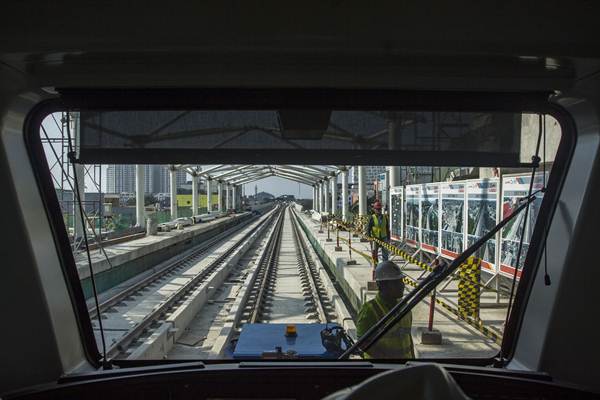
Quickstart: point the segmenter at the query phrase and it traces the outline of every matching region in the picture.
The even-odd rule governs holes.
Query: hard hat
[[[401,271],[398,265],[391,261],[383,261],[377,265],[375,272],[375,281],[382,281],[397,280],[401,279],[405,276]]]
[[[376,201],[373,206],[376,209],[381,209],[382,207],[381,203],[378,201]]]

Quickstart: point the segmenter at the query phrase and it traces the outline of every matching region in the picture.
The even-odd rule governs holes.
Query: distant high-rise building
[[[164,165],[145,165],[145,192],[153,194],[162,193],[168,193],[170,190],[170,176],[168,166]],[[186,184],[187,179],[187,175],[185,171],[177,171],[176,176],[177,186],[180,187]]]
[[[159,165],[144,165],[144,191],[147,193],[159,193],[161,190],[155,190],[159,188],[158,179],[158,171]]]
[[[130,193],[135,191],[135,165],[109,165],[107,169],[106,180],[107,193],[121,193],[125,192]]]
[[[176,178],[177,186],[184,185],[187,183],[187,173],[184,171],[178,170],[176,173]]]

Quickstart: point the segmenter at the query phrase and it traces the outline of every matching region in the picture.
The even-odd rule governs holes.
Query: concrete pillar
[[[401,172],[400,167],[396,166],[392,166],[388,167],[388,186],[389,188],[393,187],[400,186],[401,176]],[[388,190],[388,197],[387,201],[388,207],[388,212],[391,212],[391,192],[392,191]]]
[[[320,213],[324,212],[323,193],[322,181],[319,181],[319,186],[318,190],[319,194],[319,211]]]
[[[237,193],[236,186],[234,185],[232,185],[232,206],[231,208],[235,210],[237,209]]]
[[[320,182],[317,181],[315,184],[316,194],[316,204],[315,208],[317,212],[320,212],[321,208],[320,209],[321,203],[320,197],[321,199],[320,192]]]
[[[389,176],[389,186],[391,187],[400,186],[401,182],[401,174],[400,167],[398,166],[390,166],[389,168],[388,166]]]
[[[199,177],[196,175],[192,175],[192,216],[197,215],[198,213],[198,195],[199,197],[198,189],[198,185]]]
[[[75,164],[74,167],[78,183],[78,189],[80,197],[78,200],[77,193],[73,193],[74,202],[73,203],[74,221],[73,230],[74,238],[82,238],[85,227],[86,226],[82,217],[79,206],[79,201],[81,201],[85,213],[85,169],[83,164]],[[72,121],[75,149],[78,149],[79,131],[80,126],[79,121],[79,113],[72,113]]]
[[[178,218],[177,207],[177,188],[176,173],[176,169],[173,167],[169,169],[170,175],[170,202],[171,216],[171,220]]]
[[[227,183],[226,182],[225,187],[225,211],[229,210],[231,207],[230,185],[231,184]]]
[[[313,195],[312,200],[313,198],[313,203],[312,209],[316,211],[317,207],[316,205],[317,199],[317,190],[315,185],[313,185]]]
[[[324,209],[324,213],[329,213],[329,193],[328,187],[329,187],[327,178],[324,178],[323,183],[322,181],[323,197]]]
[[[366,172],[364,166],[358,166],[358,185],[359,207],[359,215],[364,216],[362,215],[367,215],[367,202],[366,177]]]
[[[324,213],[326,212],[326,203],[325,198],[326,194],[324,189],[325,189],[326,186],[324,181],[323,179],[320,183],[320,191],[321,197],[320,195],[321,201],[321,212]]]
[[[77,196],[77,192],[73,194],[74,201],[73,206],[74,204],[74,238],[82,238],[85,227],[84,221],[82,218],[79,206],[79,202],[80,200],[85,213],[85,169],[83,164],[75,164],[74,166],[77,177],[78,189],[80,197],[78,200]]]
[[[342,177],[341,182],[341,192],[342,214],[342,218],[345,222],[349,220],[348,209],[349,208],[348,201],[349,197],[348,184],[348,170],[344,168],[341,172]]]
[[[136,190],[136,226],[143,227],[146,225],[144,209],[145,205],[144,203],[145,185],[145,169],[144,165],[136,165],[136,182],[135,186]]]
[[[218,194],[218,212],[223,212],[223,183],[220,181],[219,180],[217,184]]]
[[[336,213],[337,215],[337,176],[333,172],[331,179],[330,177],[331,187],[331,213],[335,215]]]
[[[211,185],[212,179],[208,178],[206,181],[207,204],[207,213],[210,213],[212,210],[212,190]]]

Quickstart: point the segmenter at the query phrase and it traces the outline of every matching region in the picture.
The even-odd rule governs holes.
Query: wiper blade
[[[338,359],[345,359],[358,350],[365,351],[390,329],[412,309],[417,304],[422,300],[439,284],[451,274],[486,242],[514,218],[532,202],[536,199],[536,195],[545,189],[541,189],[522,199],[522,204],[513,212],[463,252],[448,265],[438,267],[423,280],[418,284],[416,288],[397,304],[382,318],[341,355]]]

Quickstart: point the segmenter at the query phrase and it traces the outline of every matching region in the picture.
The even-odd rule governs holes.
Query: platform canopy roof
[[[336,175],[346,167],[342,166],[330,165],[241,165],[221,164],[204,167],[189,165],[173,165],[170,167],[178,170],[184,170],[191,175],[235,185],[245,184],[265,178],[273,176],[282,178],[308,185],[313,185],[322,180]]]

